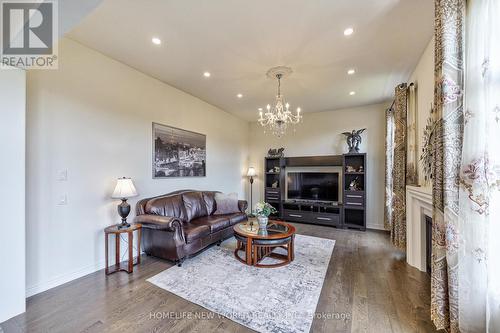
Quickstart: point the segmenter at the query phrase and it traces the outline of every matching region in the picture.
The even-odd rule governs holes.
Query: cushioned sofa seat
[[[215,232],[221,230],[230,226],[230,216],[228,215],[210,215],[212,216],[208,216],[200,217],[191,221],[190,224],[200,225],[204,225],[209,226],[211,232]]]
[[[227,215],[230,221],[230,225],[233,226],[238,223],[245,221],[247,221],[247,217],[246,214],[242,214],[236,213],[235,214],[231,214]]]
[[[182,227],[184,232],[186,243],[190,243],[196,240],[206,236],[210,235],[211,231],[210,227],[207,225],[191,223],[183,223]]]
[[[208,191],[183,190],[152,198],[142,199],[137,203],[135,221],[142,224],[142,245],[146,254],[174,261],[180,264],[184,258],[195,254],[214,243],[218,243],[234,235],[233,226],[238,223],[247,220],[246,212],[247,202],[243,200],[238,201],[238,211],[230,214],[218,215],[213,214],[217,211],[215,196],[217,192]]]

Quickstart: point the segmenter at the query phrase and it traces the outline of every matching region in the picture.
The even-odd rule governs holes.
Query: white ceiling
[[[58,30],[59,36],[62,36],[72,29],[79,22],[87,15],[95,9],[102,0],[87,0],[83,1],[79,0],[66,0],[58,2],[58,13],[59,25]]]
[[[245,119],[255,120],[258,114],[257,107],[263,107],[274,100],[276,82],[266,77],[266,72],[269,68],[280,65],[292,67],[294,73],[282,82],[282,92],[294,110],[299,105],[305,113],[365,105],[386,101],[392,96],[395,85],[408,79],[433,34],[433,0],[257,0],[247,1],[225,0],[106,0],[69,33],[69,37],[197,97]],[[353,27],[355,31],[351,37],[344,37],[343,32],[346,27]],[[160,47],[151,43],[153,35],[163,40]],[[350,68],[356,68],[357,74],[350,76],[345,72]],[[212,74],[209,79],[203,77],[204,70]],[[245,97],[239,99],[235,96],[241,92]],[[349,91],[357,91],[354,96],[349,96]]]

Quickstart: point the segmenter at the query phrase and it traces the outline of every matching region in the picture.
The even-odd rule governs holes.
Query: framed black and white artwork
[[[202,177],[206,176],[206,135],[173,127],[155,123],[152,124],[153,141],[153,159],[152,164],[153,178],[190,177]]]

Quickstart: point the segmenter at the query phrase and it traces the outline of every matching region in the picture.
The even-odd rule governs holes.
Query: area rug
[[[312,323],[326,273],[335,243],[333,240],[301,235],[295,235],[295,260],[290,264],[277,268],[257,268],[245,265],[234,258],[233,252],[236,245],[234,240],[226,241],[219,247],[215,246],[193,258],[186,260],[181,267],[174,266],[147,280],[155,285],[218,314],[226,317],[258,332],[286,333],[293,332],[309,332]],[[270,262],[274,259],[265,258]]]

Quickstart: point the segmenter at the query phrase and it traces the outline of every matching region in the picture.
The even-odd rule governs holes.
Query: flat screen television
[[[298,200],[311,200],[318,201],[339,202],[339,172],[287,172],[287,199]]]

